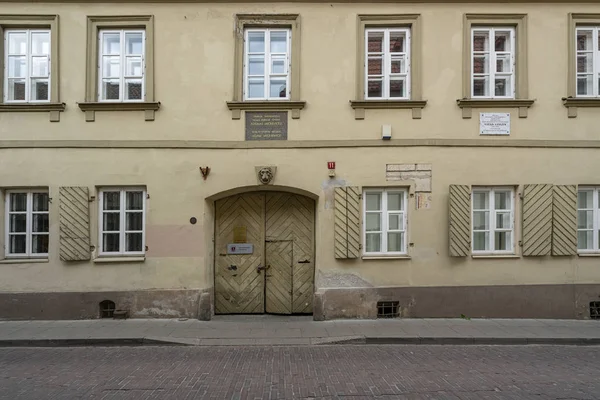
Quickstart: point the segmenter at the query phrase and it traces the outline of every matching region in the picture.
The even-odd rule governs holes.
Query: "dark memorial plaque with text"
[[[287,112],[245,112],[246,125],[245,130],[245,140],[287,140],[288,127],[287,120]]]

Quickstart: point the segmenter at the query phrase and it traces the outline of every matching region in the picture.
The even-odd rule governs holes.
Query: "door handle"
[[[268,265],[266,266],[258,266],[257,269],[257,273],[259,273],[263,270],[267,270],[272,266]]]
[[[306,264],[310,263],[310,260],[306,259],[304,260],[298,261],[299,264]]]

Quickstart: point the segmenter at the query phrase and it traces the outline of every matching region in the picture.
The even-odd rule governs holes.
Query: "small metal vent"
[[[107,300],[103,301],[99,303],[100,314],[100,318],[113,318],[115,310],[115,304],[113,301]]]
[[[399,301],[382,301],[377,303],[377,318],[397,318],[399,315],[398,311],[399,307]]]
[[[594,302],[590,302],[590,318],[593,319],[600,320],[600,301],[592,301]]]

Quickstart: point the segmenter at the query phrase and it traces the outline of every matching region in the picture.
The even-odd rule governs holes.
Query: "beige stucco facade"
[[[569,13],[600,14],[599,4],[554,2],[546,4],[430,3],[232,3],[36,4],[28,3],[1,3],[1,14],[59,14],[59,99],[67,105],[58,122],[49,122],[47,112],[0,112],[0,189],[48,187],[51,199],[49,260],[35,263],[1,259],[0,298],[16,299],[11,306],[0,306],[0,318],[94,317],[89,311],[106,292],[125,301],[133,316],[198,316],[202,293],[214,294],[214,201],[228,195],[259,190],[291,191],[313,198],[316,204],[315,249],[315,317],[375,317],[377,300],[399,300],[405,316],[480,316],[589,318],[589,304],[600,296],[600,258],[571,256],[522,257],[520,247],[522,202],[517,195],[515,207],[516,253],[510,257],[450,257],[448,247],[449,185],[512,186],[521,195],[525,184],[599,185],[598,107],[579,108],[576,118],[570,118],[561,99],[568,94]],[[233,100],[235,14],[298,14],[301,25],[300,100],[307,102],[298,120],[289,115],[286,141],[244,141],[245,118],[234,119],[225,102]],[[143,111],[98,111],[90,123],[76,103],[84,101],[86,89],[86,17],[97,15],[152,15],[154,19],[154,100],[161,103],[153,121],[145,121]],[[356,99],[358,14],[418,14],[420,18],[422,65],[414,65],[421,73],[422,97],[427,102],[420,119],[413,119],[410,109],[365,109],[365,120],[357,120],[349,102]],[[473,109],[473,118],[465,118],[456,101],[463,95],[463,27],[465,14],[526,14],[527,24],[527,97],[535,101],[522,119],[518,108]],[[145,260],[103,262],[92,248],[91,261],[65,262],[60,260],[59,188],[65,186],[89,187],[91,246],[98,245],[98,188],[143,185],[147,191]],[[408,187],[408,256],[401,259],[334,258],[334,187]],[[431,204],[417,209],[414,180],[386,180],[387,164],[431,164]],[[479,135],[479,112],[510,112],[511,135],[499,138]],[[273,185],[258,184],[255,166],[277,166]],[[392,140],[381,140],[382,125],[392,125]],[[5,214],[0,213],[0,245],[5,245]],[[45,302],[76,311],[43,311]],[[336,161],[336,177],[328,176],[327,161]],[[211,167],[205,180],[198,167]]]

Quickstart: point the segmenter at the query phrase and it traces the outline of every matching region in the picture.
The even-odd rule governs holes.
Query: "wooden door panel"
[[[266,272],[265,303],[266,312],[278,314],[292,314],[292,267],[293,263],[292,259],[293,241],[278,241],[276,242],[266,242],[266,258],[267,268]]]

